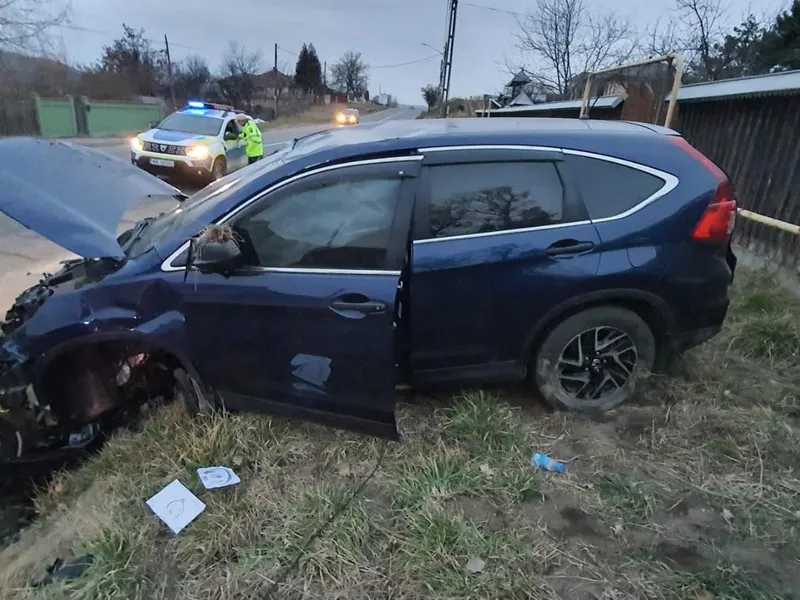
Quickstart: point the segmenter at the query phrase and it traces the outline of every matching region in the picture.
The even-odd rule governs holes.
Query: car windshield
[[[262,160],[224,177],[200,190],[188,198],[178,207],[153,219],[141,232],[126,250],[126,254],[129,259],[133,259],[147,252],[155,245],[207,210],[212,209],[214,205],[223,200],[256,177],[266,172],[277,168],[285,162],[289,153],[288,149],[275,153]]]
[[[223,122],[220,118],[184,113],[174,113],[165,119],[157,128],[161,130],[182,132],[201,135],[214,136],[218,135],[221,129]]]

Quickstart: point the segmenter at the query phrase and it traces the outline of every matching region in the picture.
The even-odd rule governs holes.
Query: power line
[[[518,17],[525,17],[525,14],[508,10],[485,5],[478,4],[467,2],[461,2],[461,4],[470,7],[499,13],[506,14]]]
[[[373,66],[368,67],[371,69],[381,69],[399,67],[419,63],[428,61],[438,57],[440,55],[433,55],[428,57],[405,62],[401,63],[387,65]]]

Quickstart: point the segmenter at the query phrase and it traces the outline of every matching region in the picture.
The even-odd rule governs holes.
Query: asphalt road
[[[51,272],[57,268],[59,261],[72,256],[48,240],[18,224],[0,212],[0,318],[19,292],[36,282],[42,272]],[[332,124],[318,124],[265,131],[263,135],[266,151],[270,153],[270,146],[274,146],[290,141],[295,138],[329,128]],[[171,207],[162,201],[143,205],[127,213],[120,225],[120,230],[130,227],[134,222],[151,215],[158,214]],[[414,119],[420,113],[417,109],[397,108],[362,116],[362,123]],[[127,162],[130,156],[127,142],[121,142],[99,145],[93,142],[94,147]],[[197,187],[181,185],[182,191],[188,194],[197,191]]]

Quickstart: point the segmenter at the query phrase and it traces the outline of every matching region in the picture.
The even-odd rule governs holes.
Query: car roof
[[[610,137],[616,138],[634,136],[639,139],[643,136],[678,135],[674,131],[660,126],[635,122],[580,119],[536,118],[458,118],[452,119],[389,120],[370,124],[363,124],[357,128],[331,128],[308,136],[299,143],[292,154],[296,156],[321,152],[326,150],[341,149],[342,154],[355,155],[361,152],[390,152],[425,147],[483,144],[527,144],[546,143],[557,138],[584,139]]]

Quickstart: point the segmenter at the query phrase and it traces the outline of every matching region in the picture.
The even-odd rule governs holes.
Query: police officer
[[[263,158],[264,153],[264,149],[261,131],[254,121],[244,114],[237,114],[236,121],[240,128],[239,139],[245,140],[245,149],[249,165]]]

